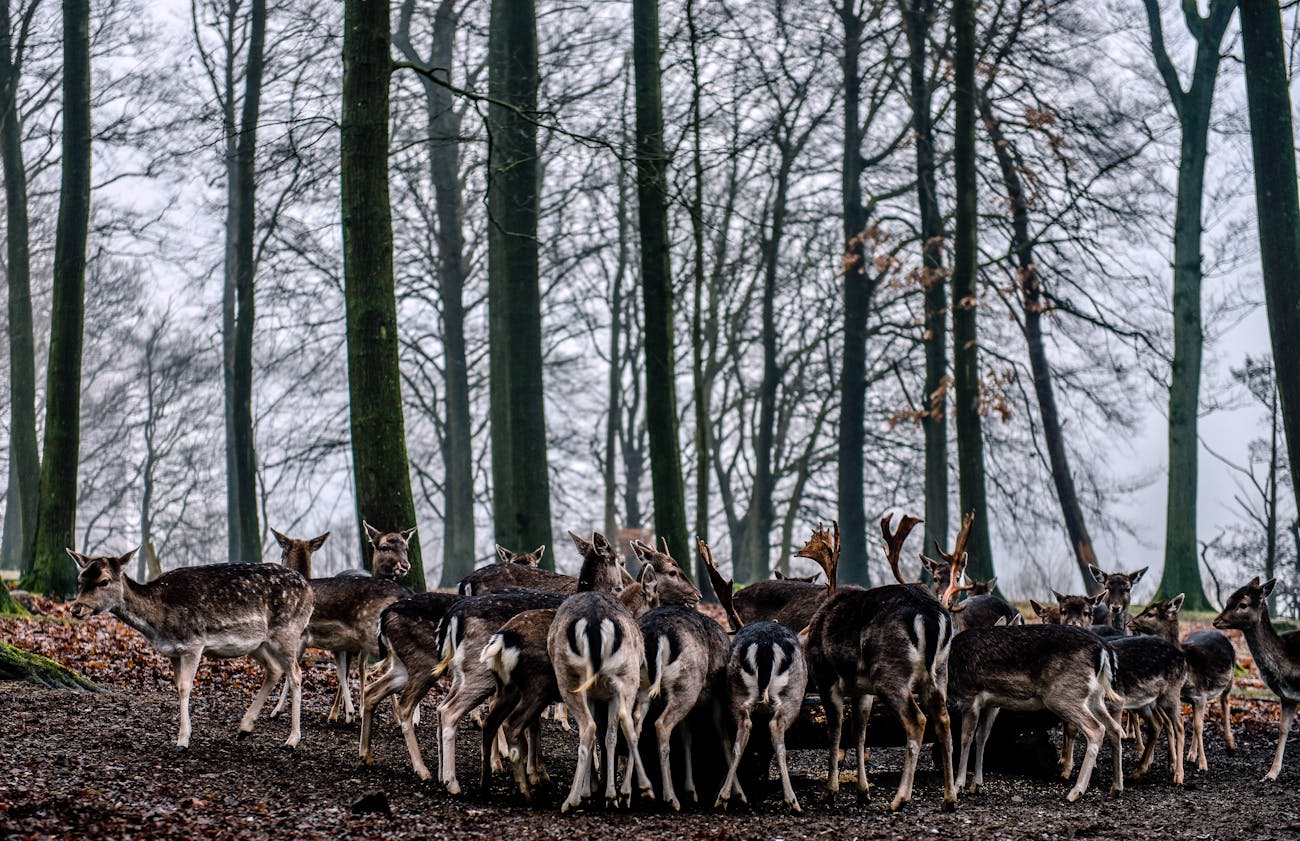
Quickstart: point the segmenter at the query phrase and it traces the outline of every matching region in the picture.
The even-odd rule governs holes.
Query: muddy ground
[[[535,809],[523,806],[503,775],[484,793],[477,788],[477,731],[463,730],[459,749],[460,779],[468,792],[457,799],[414,777],[386,704],[379,714],[376,738],[379,767],[365,769],[357,761],[358,726],[325,722],[333,685],[331,671],[322,661],[307,669],[303,744],[294,752],[282,748],[288,722],[262,719],[253,738],[237,741],[234,731],[256,679],[243,660],[202,666],[192,704],[194,735],[188,753],[173,752],[178,709],[165,663],[113,627],[109,618],[76,627],[0,625],[0,633],[29,644],[68,635],[59,645],[106,689],[101,695],[50,690],[24,684],[0,684],[0,838],[501,838],[517,841],[545,838],[780,838],[1107,839],[1111,838],[1300,839],[1300,747],[1295,746],[1277,783],[1259,782],[1273,755],[1275,714],[1246,716],[1237,725],[1238,751],[1226,754],[1216,718],[1207,729],[1210,772],[1190,771],[1186,786],[1170,785],[1163,747],[1150,780],[1131,781],[1120,799],[1109,799],[1110,751],[1104,748],[1093,787],[1080,802],[1067,804],[1065,783],[1052,777],[1001,772],[988,775],[985,793],[962,796],[955,815],[939,812],[940,784],[927,750],[921,761],[915,802],[895,815],[887,811],[902,757],[898,749],[872,750],[872,801],[859,805],[850,784],[831,805],[820,801],[824,756],[820,750],[792,751],[792,773],[805,815],[787,815],[777,790],[769,790],[760,807],[719,814],[698,806],[673,815],[649,803],[627,813],[595,807],[564,816],[556,811],[571,777],[576,740],[548,721],[544,743],[555,785]],[[352,814],[351,805],[364,793],[385,791],[392,814]],[[430,700],[420,732],[427,762],[436,768]],[[1129,743],[1125,760],[1131,770],[1136,758]]]

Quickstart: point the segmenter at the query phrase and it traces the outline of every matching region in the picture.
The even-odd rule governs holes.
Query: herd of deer
[[[284,564],[222,564],[178,569],[142,584],[123,573],[130,556],[92,558],[68,550],[81,569],[73,616],[112,612],[172,660],[180,703],[179,750],[190,744],[189,697],[200,656],[251,656],[265,668],[264,678],[238,728],[245,736],[283,675],[290,709],[290,748],[300,742],[301,657],[308,646],[333,652],[339,681],[330,719],[356,717],[347,678],[349,659],[361,660],[360,757],[372,765],[373,718],[377,705],[389,696],[416,774],[430,780],[416,733],[420,701],[445,674],[451,683],[438,709],[439,783],[457,795],[456,732],[464,717],[490,700],[482,726],[481,782],[507,764],[524,799],[548,776],[541,754],[540,721],[549,708],[574,717],[579,741],[574,779],[561,811],[577,807],[603,783],[606,803],[630,805],[634,780],[641,796],[656,796],[637,744],[645,723],[657,741],[661,801],[680,809],[672,771],[676,756],[686,797],[699,800],[691,764],[692,712],[712,717],[695,735],[718,739],[728,769],[715,805],[746,797],[738,775],[756,717],[767,725],[787,807],[801,811],[787,769],[785,735],[813,689],[825,708],[828,734],[827,793],[840,786],[841,735],[846,707],[855,717],[857,791],[867,796],[866,728],[877,699],[901,722],[905,735],[903,770],[891,809],[908,803],[928,721],[943,775],[942,808],[955,809],[958,788],[982,786],[984,748],[999,712],[1047,710],[1065,723],[1061,757],[1063,777],[1073,776],[1073,742],[1081,733],[1087,748],[1068,801],[1086,792],[1104,739],[1112,744],[1112,795],[1123,790],[1120,712],[1150,724],[1150,738],[1143,747],[1141,723],[1134,726],[1142,757],[1134,778],[1150,769],[1160,733],[1167,737],[1173,782],[1183,782],[1183,701],[1193,709],[1193,732],[1186,759],[1206,769],[1203,727],[1207,704],[1218,699],[1228,749],[1234,748],[1228,705],[1234,666],[1233,647],[1219,630],[1179,636],[1180,595],[1130,616],[1130,589],[1145,571],[1111,575],[1091,568],[1103,591],[1096,596],[1056,595],[1057,605],[1031,604],[1043,623],[1027,624],[1016,609],[991,593],[993,582],[963,584],[970,519],[967,515],[952,551],[922,559],[934,585],[906,579],[899,568],[903,545],[919,520],[905,515],[894,529],[888,516],[880,523],[889,565],[898,583],[873,588],[837,587],[839,530],[818,528],[797,555],[817,562],[827,582],[783,577],[732,591],[702,539],[697,547],[728,618],[731,634],[695,608],[701,595],[666,548],[631,542],[641,568],[635,580],[625,568],[623,554],[603,536],[571,537],[583,560],[576,578],[540,568],[543,550],[517,554],[498,547],[499,561],[467,576],[456,593],[412,593],[397,581],[408,569],[408,542],[414,530],[386,533],[364,524],[373,550],[371,569],[312,579],[311,556],[329,535],[302,542],[277,533]],[[1277,634],[1265,604],[1274,582],[1255,579],[1234,593],[1213,625],[1243,631],[1256,663],[1282,703],[1279,742],[1267,780],[1277,779],[1300,694],[1300,632]],[[960,758],[954,775],[950,709],[960,720]],[[366,659],[382,659],[380,675],[368,684]],[[617,786],[620,733],[627,753],[621,786]],[[674,733],[684,750],[669,750]]]

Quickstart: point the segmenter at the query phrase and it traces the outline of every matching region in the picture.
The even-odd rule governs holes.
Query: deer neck
[[[631,613],[634,617],[638,618],[648,612],[650,607],[644,593],[644,589],[641,584],[635,583],[624,588],[619,594],[618,598]]]
[[[1180,620],[1175,619],[1171,622],[1160,625],[1158,635],[1175,644],[1180,644],[1181,638]]]
[[[1284,643],[1272,625],[1266,603],[1261,607],[1260,618],[1258,622],[1242,631],[1253,657],[1263,672],[1279,673],[1283,664],[1287,662],[1287,655]]]
[[[158,612],[156,603],[149,595],[148,588],[136,582],[128,576],[123,575],[122,603],[110,611],[116,617],[151,640],[155,638],[158,624]]]

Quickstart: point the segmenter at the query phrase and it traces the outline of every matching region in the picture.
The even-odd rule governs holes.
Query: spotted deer
[[[218,658],[249,656],[264,668],[263,680],[238,727],[241,738],[250,732],[270,693],[283,675],[287,674],[291,700],[290,733],[285,745],[292,748],[300,742],[301,673],[297,658],[299,642],[312,613],[313,593],[306,580],[297,572],[272,564],[220,564],[174,569],[145,584],[138,583],[123,571],[136,550],[119,557],[92,557],[67,550],[80,569],[72,614],[76,619],[108,612],[143,635],[154,649],[170,659],[180,703],[180,721],[176,742],[177,750],[187,750],[191,738],[190,699],[200,658],[205,655]]]
[[[1230,696],[1234,681],[1235,651],[1223,632],[1215,630],[1196,631],[1181,639],[1179,624],[1179,614],[1185,595],[1181,593],[1169,600],[1152,602],[1129,622],[1129,629],[1137,633],[1159,636],[1174,644],[1180,644],[1188,665],[1187,679],[1183,687],[1182,698],[1193,707],[1193,733],[1186,761],[1196,761],[1199,771],[1208,769],[1203,737],[1205,714],[1210,701],[1217,699],[1223,723],[1224,738],[1229,752],[1236,750],[1231,721]]]
[[[726,669],[727,696],[736,736],[730,751],[728,771],[714,805],[725,808],[734,794],[744,803],[749,803],[737,776],[753,727],[753,715],[756,711],[768,714],[768,727],[779,771],[785,805],[795,814],[802,811],[791,783],[786,756],[785,733],[798,717],[806,691],[808,670],[803,648],[795,632],[781,623],[760,621],[747,625],[739,618],[732,600],[732,581],[723,579],[705,542],[697,537],[698,547],[715,590],[727,616],[733,633]]]
[[[846,702],[850,704],[858,722],[857,745],[857,788],[861,799],[869,795],[865,764],[866,727],[876,698],[882,700],[907,731],[903,772],[890,808],[895,811],[910,801],[927,718],[934,724],[943,766],[943,809],[950,812],[957,805],[951,765],[951,735],[946,697],[949,650],[953,640],[953,627],[947,605],[954,605],[966,561],[965,545],[972,519],[968,514],[953,552],[941,555],[951,564],[951,580],[940,601],[924,586],[905,580],[899,570],[899,555],[908,534],[920,520],[905,515],[891,534],[888,515],[881,522],[887,558],[898,584],[864,590],[856,587],[836,588],[839,536],[819,528],[805,547],[826,569],[829,596],[810,624],[806,647],[808,662],[826,709],[829,737],[827,792],[832,798],[839,789],[839,746]]]
[[[1264,780],[1275,781],[1281,771],[1286,741],[1300,703],[1300,630],[1278,635],[1272,624],[1266,600],[1276,585],[1274,578],[1262,583],[1255,577],[1226,600],[1224,610],[1213,620],[1214,627],[1221,630],[1233,629],[1242,631],[1256,665],[1268,686],[1281,699],[1279,738],[1273,762]]]

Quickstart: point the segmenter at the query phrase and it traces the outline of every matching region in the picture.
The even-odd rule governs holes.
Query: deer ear
[[[1010,625],[1015,626],[1025,626],[1025,619],[1023,615],[1017,613],[1016,617],[1010,622]]]
[[[1094,565],[1088,565],[1088,570],[1096,582],[1103,585],[1107,583],[1108,576],[1104,572]]]
[[[367,537],[368,542],[373,545],[383,535],[380,531],[372,526],[367,521],[363,520],[362,524]]]
[[[611,544],[605,536],[598,532],[593,532],[593,545],[598,549],[605,549],[612,548]]]
[[[315,552],[321,548],[330,536],[331,533],[328,531],[310,540],[308,544],[311,551]]]
[[[779,570],[774,570],[774,576],[775,580],[786,580],[787,577]]]
[[[1008,617],[1004,616],[1000,616],[994,623],[993,627],[1005,627],[1009,625]]]
[[[512,560],[513,554],[507,549],[499,544],[496,544],[495,548],[497,555],[501,562],[506,563],[510,562]]]
[[[638,580],[644,587],[652,586],[657,583],[657,573],[652,565],[647,564],[642,567],[638,575]]]
[[[531,555],[532,558],[531,565],[538,566],[546,550],[546,545],[542,544],[535,549]]]
[[[1059,603],[1064,602],[1067,597],[1061,594],[1053,589],[1051,592],[1053,596],[1057,601]]]
[[[996,575],[986,581],[984,585],[991,593],[995,589],[998,579]]]
[[[401,531],[400,533],[404,541],[409,542],[416,532],[418,527],[414,527]]]
[[[111,561],[112,565],[119,570],[125,566],[129,562],[139,549],[139,545],[119,557]]]
[[[272,528],[270,530],[276,540],[281,546],[283,548],[288,549],[290,545],[289,542],[289,538],[283,534]]]
[[[1277,579],[1269,579],[1260,586],[1262,593],[1260,594],[1264,597],[1268,597],[1273,590]]]
[[[1180,610],[1184,602],[1185,597],[1185,593],[1180,593],[1169,601],[1168,606],[1170,610],[1176,613]]]
[[[820,578],[822,574],[821,572],[815,572],[809,580],[809,583],[816,583],[818,578]]]
[[[1129,574],[1130,584],[1134,584],[1141,579],[1150,567],[1144,567],[1134,572]]]
[[[65,549],[65,550],[69,556],[76,564],[80,568],[84,568],[90,563],[91,559],[87,556],[77,552],[69,548]]]
[[[1031,607],[1037,616],[1045,618],[1047,611],[1046,607],[1036,601],[1031,599],[1029,603]]]
[[[569,530],[568,534],[580,553],[585,554],[592,550],[592,545],[590,542]]]
[[[1245,586],[1247,587],[1256,588],[1260,586],[1260,579],[1258,575],[1250,580]]]

